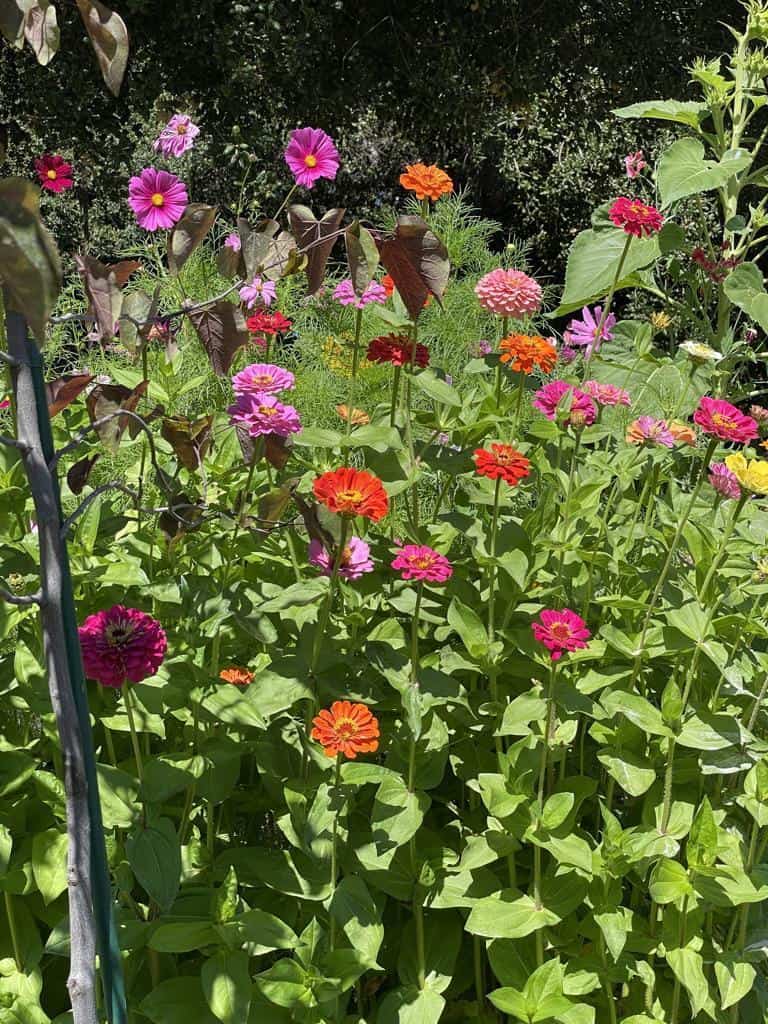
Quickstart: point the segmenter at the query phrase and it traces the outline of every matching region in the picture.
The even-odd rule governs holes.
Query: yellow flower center
[[[361,492],[356,490],[339,491],[336,497],[337,504],[340,509],[354,510],[357,505],[361,502],[363,496]]]
[[[713,422],[718,426],[720,426],[726,429],[733,429],[736,425],[733,419],[720,413],[714,413],[712,417]]]
[[[426,555],[412,559],[412,564],[421,569],[427,569],[432,565],[434,560],[432,556]]]
[[[276,415],[278,411],[275,407],[267,405],[263,405],[259,407],[259,413],[265,416],[271,416]]]
[[[176,131],[177,129],[177,134],[182,136],[187,133],[188,127],[186,123],[181,123],[177,125]]]
[[[640,214],[644,212],[645,208],[643,204],[637,203],[633,203],[630,208],[632,213],[636,214]]]
[[[314,168],[317,164],[317,160],[316,156],[312,154],[308,154],[304,159],[305,165],[309,168]]]
[[[357,731],[357,725],[350,719],[337,719],[335,726],[335,731],[338,738],[343,741],[354,737]]]
[[[151,200],[152,205],[156,207],[162,207],[165,202],[165,198],[162,193],[157,192],[152,195]]]
[[[57,173],[55,169],[52,168],[47,171],[47,178],[50,180],[56,180],[57,176]]]
[[[346,567],[350,563],[352,555],[351,549],[347,545],[344,549],[341,556],[340,563],[341,566]]]
[[[550,627],[550,631],[555,638],[560,641],[567,640],[570,636],[570,627],[565,623],[559,622],[554,624]]]
[[[268,374],[263,374],[253,377],[253,383],[263,387],[271,385],[273,383],[273,379],[272,375]]]

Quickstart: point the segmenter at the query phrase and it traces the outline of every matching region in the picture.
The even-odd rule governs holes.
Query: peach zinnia
[[[322,745],[325,755],[330,758],[336,758],[340,753],[351,759],[355,759],[358,753],[375,752],[379,747],[379,728],[377,720],[365,705],[342,700],[333,702],[330,709],[322,709],[314,719],[310,737]]]
[[[405,189],[414,192],[418,200],[430,199],[436,201],[444,194],[450,194],[453,190],[453,183],[450,177],[442,170],[435,165],[425,165],[421,162],[411,165],[406,165],[406,172],[400,176],[400,183]]]
[[[365,471],[359,471],[350,467],[343,467],[323,474],[314,481],[313,490],[316,498],[324,504],[332,512],[345,516],[361,516],[377,521],[383,518],[388,510],[388,497],[379,478]]]
[[[508,363],[513,371],[529,375],[538,367],[543,373],[550,373],[554,367],[557,360],[557,353],[555,347],[545,339],[539,336],[529,336],[521,334],[512,334],[502,340],[499,347],[501,352],[500,359],[502,363]]]
[[[254,680],[254,673],[245,667],[236,666],[220,670],[219,677],[222,681],[241,687],[247,686]]]

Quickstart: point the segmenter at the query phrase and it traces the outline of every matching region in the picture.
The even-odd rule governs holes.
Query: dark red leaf
[[[376,238],[382,263],[392,278],[412,320],[417,319],[430,292],[440,302],[449,277],[450,267],[447,250],[442,242],[429,228],[425,221],[419,216],[405,215],[398,218],[394,236]]]
[[[92,456],[85,457],[70,467],[67,473],[67,482],[72,492],[77,495],[81,493],[95,464],[100,457],[100,453],[97,453]]]
[[[91,391],[86,400],[86,404],[92,424],[105,416],[123,409],[133,412],[149,386],[149,381],[142,381],[133,390],[122,385],[108,384],[98,385]],[[121,437],[132,417],[114,416],[112,419],[96,428],[98,436],[107,449],[114,453],[118,450]]]
[[[46,383],[47,400],[49,416],[52,418],[73,402],[94,378],[90,375],[84,374],[66,375]]]
[[[306,269],[309,293],[314,294],[322,284],[327,261],[338,236],[336,236],[345,212],[345,207],[328,211],[319,222],[310,209],[302,205],[294,205],[289,208],[289,221],[293,235],[300,250],[306,250],[307,264]]]
[[[183,416],[166,417],[163,421],[161,432],[164,439],[168,441],[181,464],[190,471],[197,471],[211,445],[212,435],[213,413],[193,421]]]
[[[243,315],[237,306],[225,300],[220,300],[209,307],[189,313],[189,318],[193,325],[210,360],[214,373],[219,376],[227,375],[237,352],[248,344],[249,336]]]

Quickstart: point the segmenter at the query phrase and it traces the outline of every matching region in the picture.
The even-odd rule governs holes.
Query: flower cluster
[[[560,422],[565,425],[574,425],[579,427],[591,425],[597,417],[597,407],[589,394],[562,380],[555,380],[536,391],[532,405],[550,420]]]
[[[381,284],[375,281],[371,280],[359,297],[355,292],[352,280],[348,278],[341,280],[334,290],[333,297],[343,306],[351,305],[356,309],[361,310],[371,303],[382,304],[387,300],[386,290]]]

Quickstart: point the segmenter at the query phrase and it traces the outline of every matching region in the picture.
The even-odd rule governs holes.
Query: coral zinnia
[[[355,580],[374,570],[374,564],[370,557],[370,549],[368,544],[356,536],[352,536],[348,540],[342,553],[338,568],[338,574],[347,580]],[[331,576],[335,559],[333,554],[329,553],[319,540],[313,539],[310,543],[308,553],[309,562],[323,570],[323,575]]]
[[[55,193],[59,193],[73,187],[72,165],[64,160],[60,155],[45,154],[33,162],[42,188]]]
[[[473,455],[477,474],[495,480],[500,478],[513,487],[530,474],[531,470],[531,462],[510,444],[492,443],[489,449],[476,449]]]
[[[501,354],[500,359],[501,363],[508,363],[513,371],[531,374],[537,367],[544,373],[550,373],[554,367],[557,360],[557,351],[551,343],[539,336],[530,336],[519,334],[513,334],[503,339],[500,343],[499,347]]]
[[[768,461],[752,460],[747,460],[743,454],[739,453],[725,457],[725,466],[732,472],[744,489],[760,494],[768,494]]]
[[[627,443],[640,445],[645,443],[656,444],[669,448],[673,448],[675,444],[675,439],[666,421],[662,419],[658,420],[650,416],[642,416],[631,423],[627,429],[626,438]]]
[[[629,393],[624,389],[612,384],[604,384],[594,380],[588,380],[583,383],[584,390],[598,405],[602,406],[631,405],[631,400]]]
[[[220,679],[228,683],[243,687],[247,686],[254,680],[254,673],[248,669],[240,666],[234,666],[220,671],[219,675]]]
[[[603,312],[603,307],[597,305],[592,309],[586,306],[582,308],[582,319],[571,319],[563,335],[563,339],[566,345],[570,347],[584,346],[586,358],[590,359],[593,353],[597,353],[600,349],[602,342],[612,340],[614,336],[612,330],[616,323],[616,316],[612,313],[607,316],[601,328]]]
[[[379,729],[377,720],[365,705],[344,700],[333,702],[330,709],[323,709],[313,720],[311,738],[322,744],[326,757],[335,758],[340,753],[351,759],[355,759],[358,753],[374,752],[378,749]]]
[[[720,495],[727,499],[734,500],[738,500],[741,496],[741,489],[738,478],[735,474],[728,466],[723,463],[714,463],[710,465],[708,478],[711,485]]]
[[[407,190],[414,192],[418,200],[430,199],[436,201],[444,194],[450,194],[453,190],[453,183],[450,177],[442,170],[435,165],[425,165],[421,162],[411,165],[406,165],[406,172],[400,175],[400,184]]]
[[[319,178],[335,179],[340,162],[338,152],[330,137],[320,129],[306,127],[292,131],[284,156],[297,184],[312,189]]]
[[[591,425],[597,417],[597,408],[589,395],[562,380],[556,380],[545,385],[536,392],[531,406],[542,412],[549,420],[561,419],[565,424],[570,424],[574,412],[579,414],[579,425]],[[560,416],[557,409],[567,394],[570,394],[570,408],[564,417]]]
[[[272,364],[257,363],[247,366],[232,378],[232,383],[235,394],[256,393],[275,393],[285,390],[292,389],[295,385],[295,375],[291,372]]]
[[[353,426],[363,426],[370,424],[370,418],[367,413],[362,410],[355,408],[350,408],[345,404],[340,404],[335,406],[335,410],[342,420],[346,422],[351,422]]]
[[[383,304],[387,298],[386,289],[376,281],[370,281],[360,297],[355,293],[352,280],[348,278],[338,283],[333,293],[333,297],[343,306],[352,305],[359,310],[372,303]]]
[[[429,350],[422,343],[416,343],[415,352],[413,341],[405,335],[390,334],[372,339],[369,343],[366,356],[368,361],[374,363],[390,363],[394,366],[398,367],[414,365],[423,368],[429,364]]]
[[[119,688],[127,681],[137,683],[155,674],[163,661],[167,647],[166,634],[158,622],[149,615],[139,610],[116,605],[110,609],[88,616],[78,630],[84,668],[87,676],[105,686]]]
[[[186,187],[178,177],[166,171],[149,167],[142,170],[138,176],[131,177],[129,183],[129,204],[135,215],[139,226],[151,232],[161,229],[169,229],[181,219],[188,202]]]
[[[249,392],[237,394],[235,403],[227,408],[230,418],[230,423],[234,425],[242,424],[252,438],[271,434],[286,437],[301,430],[301,422],[297,410],[292,406],[281,403],[271,394]]]
[[[276,296],[276,287],[274,282],[262,279],[260,276],[255,276],[250,283],[245,285],[239,289],[239,296],[242,302],[246,304],[248,309],[252,308],[258,301],[265,306],[269,306]]]
[[[570,609],[544,610],[539,614],[539,621],[531,624],[535,639],[544,645],[551,653],[551,660],[555,661],[560,659],[564,653],[575,651],[587,647],[591,634],[583,619]]]
[[[610,220],[617,226],[622,228],[624,232],[639,238],[650,235],[660,230],[664,222],[664,218],[658,209],[631,198],[619,197],[613,204],[609,211]]]
[[[401,577],[405,580],[414,579],[420,581],[436,583],[444,583],[450,578],[453,572],[453,567],[447,558],[430,547],[423,545],[405,545],[400,550],[391,564],[392,569],[401,570]]]
[[[676,442],[692,446],[696,446],[697,438],[695,430],[687,424],[681,421],[675,420],[668,424],[670,433]]]
[[[725,441],[745,443],[755,439],[759,433],[756,421],[742,412],[726,400],[712,398],[704,396],[700,401],[693,418],[705,433]]]
[[[323,474],[314,481],[313,490],[315,495],[330,511],[347,516],[361,516],[377,521],[383,518],[388,510],[388,497],[379,478],[367,472],[349,467],[342,467]]]
[[[532,278],[522,271],[497,268],[480,279],[475,287],[475,293],[482,307],[498,315],[519,318],[539,311],[542,299],[542,291],[540,285]]]
[[[166,156],[179,157],[194,146],[194,140],[199,134],[200,128],[192,122],[189,116],[175,113],[169,120],[153,143],[154,150]]]

